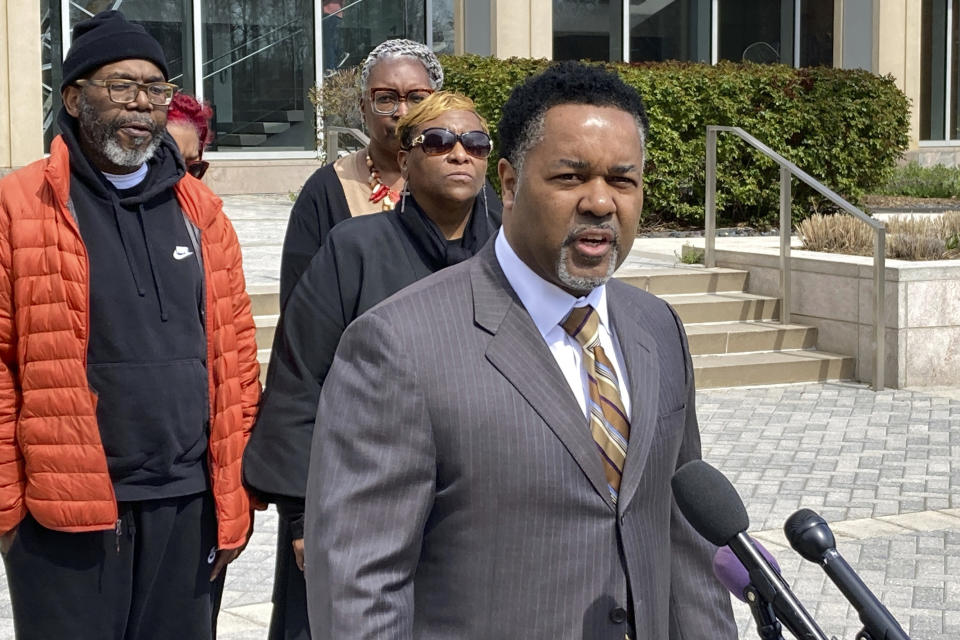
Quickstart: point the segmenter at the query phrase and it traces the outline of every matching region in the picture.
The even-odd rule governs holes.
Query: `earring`
[[[484,208],[485,214],[485,218],[489,224],[490,221],[486,189],[486,183],[485,183],[481,190],[481,192]]]
[[[400,212],[402,215],[405,211],[406,198],[409,192],[408,188],[408,184],[405,179],[401,193]]]

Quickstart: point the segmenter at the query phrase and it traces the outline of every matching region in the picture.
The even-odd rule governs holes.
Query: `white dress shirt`
[[[621,398],[626,414],[630,415],[631,406],[622,354],[608,315],[605,285],[597,287],[585,296],[577,298],[542,278],[529,268],[514,252],[501,228],[495,241],[495,254],[509,283],[517,294],[544,339],[586,416],[589,393],[587,376],[582,366],[582,349],[578,342],[565,331],[561,324],[573,308],[592,305],[599,316],[599,334],[601,346],[613,365],[618,379]]]

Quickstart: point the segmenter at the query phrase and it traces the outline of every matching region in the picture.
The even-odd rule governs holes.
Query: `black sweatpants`
[[[18,528],[15,539],[4,558],[17,640],[211,640],[213,585],[208,581],[216,548],[216,518],[210,492],[188,496],[119,504],[120,520],[117,530],[82,533],[65,533],[44,528],[28,515]]]

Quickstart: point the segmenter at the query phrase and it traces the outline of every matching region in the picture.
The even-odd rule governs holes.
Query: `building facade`
[[[960,0],[69,0],[5,0],[0,11],[0,173],[40,158],[53,138],[59,106],[60,61],[69,47],[71,26],[103,9],[117,8],[154,34],[166,50],[173,83],[213,104],[217,137],[208,157],[214,162],[208,179],[221,193],[295,190],[317,166],[316,117],[306,92],[334,69],[358,64],[372,47],[386,38],[404,37],[428,43],[437,53],[630,61],[686,60],[691,61],[747,60],[802,66],[827,65],[893,75],[912,103],[911,152],[951,162],[960,142]]]

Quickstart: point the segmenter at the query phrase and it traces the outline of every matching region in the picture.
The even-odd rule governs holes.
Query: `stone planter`
[[[886,264],[886,305],[885,386],[896,388],[923,386],[960,386],[960,260],[916,262],[887,259]],[[873,365],[873,273],[872,258],[815,252],[792,249],[791,322],[818,327],[818,349],[856,357],[856,379],[870,383]],[[756,294],[779,296],[779,253],[769,240],[739,243],[717,239],[717,266],[748,270],[747,290]]]

